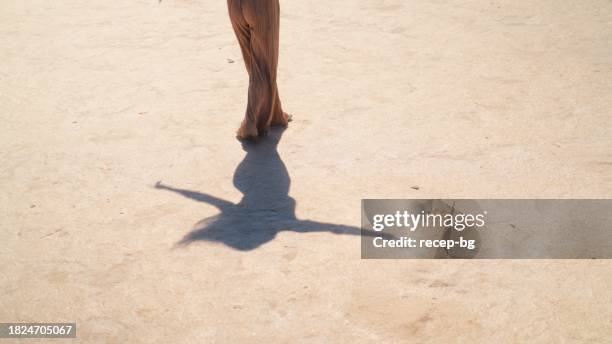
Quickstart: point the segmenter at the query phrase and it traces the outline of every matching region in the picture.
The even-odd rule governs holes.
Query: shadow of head
[[[289,191],[291,180],[286,167],[279,155],[277,148],[283,133],[285,129],[277,128],[269,131],[268,135],[255,142],[249,141],[242,141],[242,147],[246,154],[244,158],[237,167],[233,176],[233,184],[244,196],[237,206],[245,211],[253,210],[274,211],[287,215],[289,211],[293,212],[295,201],[289,197]]]
[[[194,227],[177,245],[186,245],[199,241],[221,243],[237,250],[246,251],[252,250],[274,239],[279,232],[284,230],[303,233],[310,232],[325,232],[354,235],[362,234],[360,228],[298,219],[295,214],[295,200],[289,196],[291,180],[288,171],[277,150],[284,128],[271,129],[267,136],[255,142],[243,141],[241,143],[246,155],[234,172],[233,184],[244,195],[237,204],[200,192],[176,188],[157,182],[156,188],[175,192],[194,200],[212,205],[219,209],[219,214],[199,221]]]

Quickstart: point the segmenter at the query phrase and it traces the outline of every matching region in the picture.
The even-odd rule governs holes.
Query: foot
[[[282,118],[281,119],[277,121],[273,121],[271,124],[271,126],[276,126],[287,127],[289,122],[291,122],[293,119],[293,115],[283,112]]]
[[[240,127],[237,131],[235,136],[239,139],[246,140],[254,140],[256,139],[258,135],[258,131],[256,126],[251,122],[246,119],[244,119]]]

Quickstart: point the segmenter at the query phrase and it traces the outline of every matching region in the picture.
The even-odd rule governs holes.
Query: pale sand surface
[[[232,175],[246,154],[234,137],[245,107],[247,78],[227,14],[226,1],[62,1],[2,0],[0,6],[0,321],[77,321],[79,339],[70,343],[323,342],[371,342],[602,343],[612,338],[612,261],[361,261],[358,236],[283,231],[253,250],[243,251],[204,241],[176,247],[198,221],[219,213],[213,206],[153,187],[158,179],[171,186],[214,195],[237,204],[243,196],[232,183]],[[297,218],[359,227],[361,198],[607,198],[612,197],[612,2],[601,0],[483,1],[305,0],[282,2],[280,89],[285,108],[296,116],[277,148],[289,174]]]

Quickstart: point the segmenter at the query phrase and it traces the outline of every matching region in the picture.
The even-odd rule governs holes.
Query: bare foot
[[[238,139],[252,140],[256,139],[258,135],[258,131],[256,126],[251,122],[246,119],[241,123],[241,127],[237,130],[236,135]]]
[[[289,122],[291,122],[293,119],[293,115],[283,112],[283,118],[279,121],[273,122],[272,121],[271,126],[278,126],[287,127]]]

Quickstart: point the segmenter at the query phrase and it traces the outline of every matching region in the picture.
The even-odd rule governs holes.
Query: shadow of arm
[[[185,197],[201,202],[207,203],[216,207],[221,210],[229,208],[235,205],[230,202],[224,200],[210,195],[189,190],[176,188],[169,186],[163,185],[161,181],[158,181],[155,185],[155,189],[161,189],[171,191],[180,194]]]
[[[341,235],[360,235],[370,237],[381,237],[387,239],[392,239],[396,237],[387,233],[385,233],[362,229],[358,227],[318,222],[307,220],[302,221],[296,221],[290,224],[288,230],[301,233],[316,232],[328,232]]]

